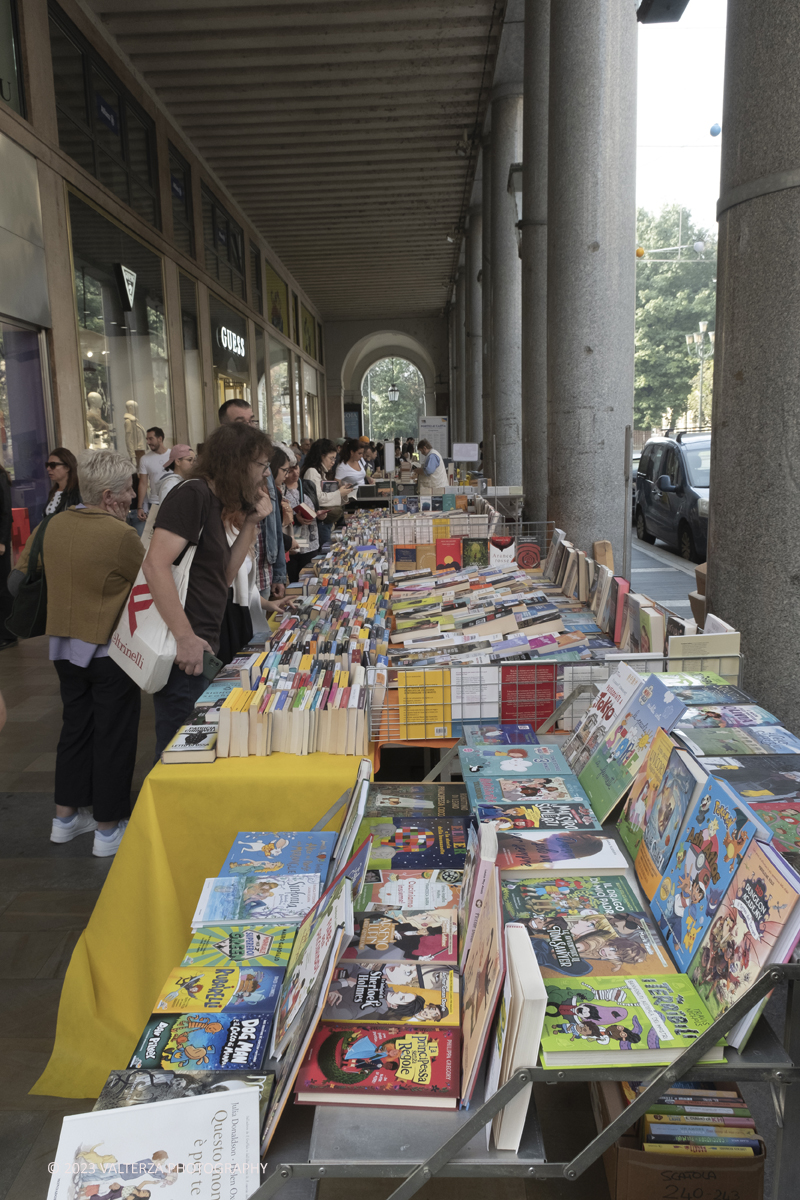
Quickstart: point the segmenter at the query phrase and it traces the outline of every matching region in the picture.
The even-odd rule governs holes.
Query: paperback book
[[[465,780],[476,774],[500,778],[511,775],[517,778],[542,774],[572,774],[557,745],[539,745],[479,748],[474,746],[460,746],[458,752]]]
[[[462,1054],[462,1102],[469,1102],[474,1090],[503,983],[505,964],[502,915],[498,871],[492,868],[488,879],[463,975]]]
[[[420,814],[419,817],[406,818],[397,816],[363,818],[356,837],[358,844],[369,836],[372,844],[369,864],[371,869],[392,870],[403,869],[421,871],[433,868],[463,869],[467,843],[467,823],[461,818],[441,819]]]
[[[638,690],[644,686],[644,678],[626,664],[621,664],[593,700],[591,706],[578,727],[563,745],[563,755],[572,770],[577,774],[581,772]]]
[[[457,909],[460,901],[463,870],[449,870],[417,872],[369,871],[364,886],[354,900],[354,906],[359,911],[376,911],[394,913],[409,910]]]
[[[577,801],[585,804],[589,803],[588,798],[575,775],[538,775],[531,778],[499,778],[480,776],[471,776],[464,781],[474,810],[485,804],[508,804],[512,805],[533,803]]]
[[[493,822],[497,830],[538,829],[554,831],[583,829],[600,830],[602,827],[587,803],[577,801],[543,802],[539,803],[479,805],[477,811],[479,822]]]
[[[464,724],[464,737],[466,745],[482,749],[506,745],[516,746],[521,745],[536,745],[540,743],[531,724]]]
[[[203,1095],[236,1092],[243,1088],[253,1088],[258,1092],[260,1117],[262,1122],[267,1112],[274,1084],[274,1072],[250,1073],[243,1071],[200,1071],[139,1070],[125,1069],[111,1071],[92,1111],[101,1111]]]
[[[284,967],[247,968],[231,963],[214,967],[185,969],[180,966],[170,972],[153,1007],[154,1014],[186,1012],[208,1014],[247,1012],[269,1015],[275,1012],[284,972]]]
[[[340,960],[334,972],[323,1014],[323,1020],[343,1022],[393,1023],[398,1024],[459,1026],[459,975],[447,966],[424,965],[412,962],[385,962]]]
[[[285,968],[289,958],[297,927],[293,925],[237,925],[203,926],[195,931],[180,966],[205,968],[236,964],[241,967],[276,967]]]
[[[219,872],[220,876],[240,874],[249,875],[303,875],[313,873],[325,876],[337,834],[324,832],[301,832],[292,831],[279,833],[259,832],[247,832],[238,834]]]
[[[652,811],[653,804],[672,752],[675,746],[670,736],[659,728],[650,747],[647,757],[640,766],[617,824],[621,836],[632,858],[636,858],[644,833],[645,825]]]
[[[731,705],[704,705],[687,708],[680,720],[675,726],[676,730],[707,729],[721,729],[744,726],[779,725],[779,719],[758,705]]]
[[[148,1070],[158,1068],[166,1070],[232,1070],[259,1071],[266,1055],[272,1018],[266,1016],[221,1014],[217,1015],[189,1014],[169,1014],[150,1017],[129,1062],[129,1068]]]
[[[645,824],[643,838],[635,859],[636,874],[648,900],[653,900],[687,812],[707,782],[708,777],[687,751],[674,749],[653,800],[652,807]]]
[[[354,929],[353,942],[342,952],[341,959],[375,960],[389,962],[401,960],[438,963],[444,965],[455,966],[458,960],[458,922],[455,910],[441,909],[429,911],[407,910],[392,914],[373,912],[355,912],[354,917]]]
[[[697,728],[677,731],[681,739],[695,756],[760,755],[779,755],[800,754],[800,740],[778,724],[761,726],[714,728]]]
[[[468,817],[471,810],[469,798],[464,784],[431,783],[409,784],[385,784],[371,783],[368,788],[363,817],[413,817],[418,816],[444,818],[461,816]]]
[[[192,922],[193,929],[206,925],[215,926],[222,923],[300,922],[319,897],[320,878],[318,874],[265,876],[240,874],[206,879]]]
[[[543,831],[519,831],[514,833],[498,832],[497,865],[502,872],[570,872],[614,874],[624,873],[627,868],[627,860],[613,837],[599,833],[587,831],[550,833]]]

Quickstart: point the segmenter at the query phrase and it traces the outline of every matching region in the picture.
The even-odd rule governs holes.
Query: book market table
[[[156,766],[144,782],[129,825],[91,917],[74,950],[62,990],[54,1049],[46,1070],[31,1090],[33,1094],[74,1098],[97,1097],[111,1070],[126,1066],[166,974],[183,955],[194,910],[205,878],[216,874],[228,846],[240,829],[337,829],[341,821],[336,799],[350,790],[358,760],[347,756],[316,754],[303,757],[279,753],[268,757],[219,759],[214,764]]]

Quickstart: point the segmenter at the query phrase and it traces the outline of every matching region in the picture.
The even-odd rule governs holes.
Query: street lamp
[[[700,364],[700,379],[698,409],[698,428],[702,429],[703,421],[703,399],[704,365],[713,356],[715,347],[715,331],[708,331],[708,320],[699,321],[699,332],[685,335],[688,352],[692,357],[696,357]],[[707,336],[708,342],[704,341]]]

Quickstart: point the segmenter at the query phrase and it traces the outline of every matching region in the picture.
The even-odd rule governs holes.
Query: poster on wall
[[[448,418],[436,416],[420,416],[419,421],[419,438],[427,440],[435,450],[441,454],[443,458],[449,457],[448,424]]]

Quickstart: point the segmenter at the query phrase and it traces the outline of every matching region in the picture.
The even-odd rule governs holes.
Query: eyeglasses
[[[265,463],[255,459],[255,464],[260,466],[262,469],[262,473],[266,474],[268,471],[270,466],[269,461]]]
[[[53,470],[66,465],[59,461],[53,461],[51,462],[47,462],[45,465],[47,470]]]

